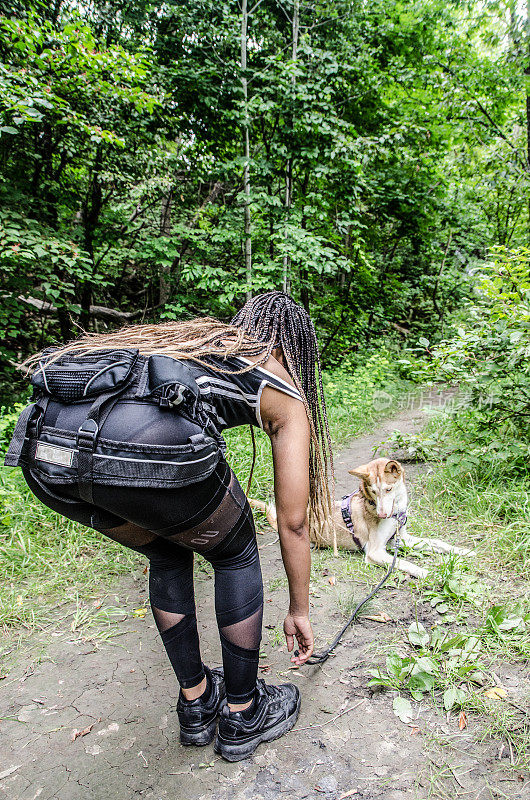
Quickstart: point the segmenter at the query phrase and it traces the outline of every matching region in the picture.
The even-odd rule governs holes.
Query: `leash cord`
[[[249,475],[246,492],[247,498],[250,491],[254,470],[257,452],[256,451],[256,447],[255,434],[252,425],[249,425],[251,437],[253,454],[252,459],[252,463]]]
[[[354,621],[360,611],[367,602],[373,598],[376,593],[380,590],[390,576],[394,569],[397,559],[399,544],[400,544],[399,535],[401,525],[399,525],[394,538],[394,552],[392,562],[386,574],[369,595],[362,599],[340,631],[336,636],[330,646],[325,650],[312,656],[300,666],[309,665],[316,665],[323,664],[339,643],[342,637],[346,631]],[[295,655],[299,655],[299,651],[295,651]]]

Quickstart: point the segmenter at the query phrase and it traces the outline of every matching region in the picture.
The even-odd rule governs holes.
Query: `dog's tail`
[[[278,530],[277,523],[277,517],[276,510],[274,504],[266,503],[262,501],[249,498],[248,502],[252,508],[261,512],[265,515],[267,520],[273,529]]]

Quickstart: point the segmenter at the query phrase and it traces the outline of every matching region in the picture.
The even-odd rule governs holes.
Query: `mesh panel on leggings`
[[[231,625],[221,627],[220,631],[226,639],[239,647],[250,650],[257,649],[261,641],[262,631],[263,605],[256,612],[247,618]]]
[[[181,614],[169,612],[157,608],[153,605],[151,605],[154,618],[159,632],[162,633],[174,627],[185,618],[186,614]]]

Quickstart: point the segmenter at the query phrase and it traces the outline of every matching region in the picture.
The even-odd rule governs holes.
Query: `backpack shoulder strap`
[[[12,438],[7,451],[4,462],[5,466],[20,466],[25,460],[27,443],[29,438],[28,433],[31,425],[38,426],[46,410],[49,400],[46,396],[28,405],[21,413],[16,423]]]

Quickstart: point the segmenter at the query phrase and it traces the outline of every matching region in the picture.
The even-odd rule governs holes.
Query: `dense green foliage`
[[[484,264],[478,275],[473,296],[461,310],[454,336],[432,347],[426,339],[419,339],[427,353],[427,360],[411,363],[412,371],[419,380],[447,383],[459,389],[443,413],[419,435],[414,437],[395,436],[398,443],[407,446],[411,454],[426,458],[443,459],[454,473],[465,472],[489,480],[510,474],[527,475],[530,452],[530,252],[524,248],[514,251],[497,248],[492,261]]]
[[[42,4],[0,3],[0,325],[7,395],[12,394],[12,366],[45,342],[72,337],[80,327],[98,329],[133,320],[183,317],[207,312],[228,319],[248,292],[286,286],[312,311],[327,363],[350,362],[375,338],[423,335],[434,341],[447,329],[449,314],[469,296],[469,269],[481,264],[491,245],[524,243],[528,230],[525,84],[526,28],[514,4],[389,0],[342,0],[319,3],[262,1],[249,11],[245,38],[246,68],[241,67],[242,11],[239,3],[183,0],[152,4],[147,0]]]

